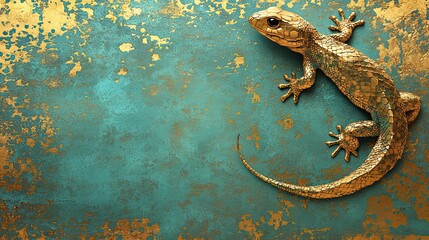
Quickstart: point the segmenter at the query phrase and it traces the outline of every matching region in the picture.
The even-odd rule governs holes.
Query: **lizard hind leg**
[[[400,92],[400,97],[404,107],[407,115],[407,119],[408,123],[414,121],[417,117],[419,113],[421,106],[421,102],[420,97],[414,94],[407,92]]]
[[[359,146],[359,142],[358,137],[371,137],[378,136],[380,132],[378,124],[374,121],[368,120],[364,120],[366,121],[361,121],[352,123],[346,126],[343,132],[341,125],[337,125],[337,129],[339,132],[339,134],[335,134],[331,132],[328,134],[332,137],[338,138],[337,140],[325,142],[329,146],[338,145],[336,149],[332,152],[331,156],[334,157],[338,154],[341,149],[344,149],[346,152],[345,157],[345,161],[349,162],[350,158],[350,153],[357,157],[358,155],[357,150]]]

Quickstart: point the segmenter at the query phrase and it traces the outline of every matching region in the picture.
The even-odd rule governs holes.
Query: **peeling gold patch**
[[[9,206],[7,205],[5,200],[0,200],[0,219],[3,219],[0,223],[0,239],[36,239],[36,238],[41,240],[46,239],[44,233],[36,230],[38,230],[37,226],[32,224],[24,225],[18,224],[16,223],[25,222],[22,220],[26,219],[26,216],[22,215],[22,212],[34,212],[36,216],[39,216],[46,211],[46,205],[38,204],[29,204],[22,201],[19,205]],[[17,236],[13,238],[8,233],[12,232],[16,232]],[[27,232],[31,231],[31,235]]]
[[[365,10],[365,0],[351,0],[349,4],[347,4],[347,7],[350,9],[359,9],[361,11]]]
[[[401,173],[401,175],[395,173],[392,179],[388,181],[388,192],[392,192],[396,194],[397,198],[402,201],[412,204],[418,219],[423,219],[429,223],[429,201],[426,200],[429,199],[429,190],[427,186],[429,186],[429,176],[426,175],[423,170],[410,160],[411,161],[404,161]]]
[[[380,45],[377,49],[379,52],[379,62],[391,71],[394,67],[400,74],[402,80],[409,76],[414,76],[420,73],[429,74],[428,68],[424,63],[429,62],[429,54],[426,48],[429,37],[429,25],[420,21],[426,17],[428,10],[425,1],[420,0],[418,1],[399,1],[399,3],[393,2],[382,2],[380,8],[374,8],[374,12],[376,13],[376,17],[373,22],[373,27],[377,27],[377,22],[383,23],[383,32],[391,32],[391,37],[388,41],[387,45]]]
[[[7,14],[0,14],[0,22],[2,22],[2,30],[0,34],[5,37],[9,37],[7,45],[5,41],[0,41],[0,53],[2,53],[0,60],[0,74],[9,74],[13,72],[13,68],[16,63],[24,63],[30,61],[31,56],[27,51],[27,47],[36,48],[41,52],[46,52],[48,49],[48,44],[57,36],[62,35],[69,30],[75,28],[77,25],[75,13],[70,13],[66,12],[64,2],[59,0],[53,0],[45,2],[37,1],[30,4],[26,1],[9,1],[3,5],[9,9]],[[27,44],[21,46],[15,43],[27,37],[31,39]],[[43,41],[39,43],[41,37]]]
[[[181,0],[171,0],[171,1],[166,7],[161,10],[160,11],[161,14],[170,15],[172,19],[173,18],[176,18],[184,16],[187,13],[194,13],[194,7],[189,5],[191,5],[191,3],[185,4],[182,3]]]
[[[369,198],[368,201],[366,213],[367,217],[363,224],[362,224],[367,234],[363,235],[359,234],[352,239],[364,239],[371,234],[375,237],[381,237],[384,239],[392,239],[393,236],[390,230],[391,227],[396,228],[400,226],[405,226],[407,223],[407,216],[401,212],[400,208],[394,208],[394,203],[390,197],[381,195],[383,196],[374,196]]]
[[[241,220],[239,223],[239,229],[248,233],[249,237],[250,237],[255,240],[260,240],[263,234],[263,232],[259,230],[257,230],[256,226],[250,214],[244,214],[246,215],[242,215]]]
[[[142,9],[138,8],[131,8],[129,5],[129,1],[127,4],[123,4],[121,7],[121,11],[119,15],[119,16],[124,18],[125,20],[129,20],[131,17],[141,15],[142,13]]]
[[[276,230],[278,230],[280,226],[284,226],[288,224],[288,222],[283,220],[283,212],[281,211],[273,212],[275,211],[268,211],[271,216],[267,224],[271,226]]]

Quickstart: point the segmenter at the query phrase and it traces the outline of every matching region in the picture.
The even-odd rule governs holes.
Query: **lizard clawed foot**
[[[330,141],[329,141],[325,143],[329,146],[338,145],[338,147],[332,152],[331,157],[335,157],[339,152],[342,147],[346,152],[345,157],[345,161],[349,162],[350,158],[350,154],[352,154],[357,157],[358,155],[357,149],[359,146],[359,142],[357,138],[346,132],[341,129],[343,128],[339,125],[337,125],[337,129],[339,132],[339,134],[335,134],[329,131],[329,135],[332,137],[338,138],[338,140]]]
[[[343,32],[343,30],[352,28],[351,29],[351,30],[355,28],[357,26],[363,25],[365,23],[364,20],[360,20],[355,22],[353,22],[354,17],[355,19],[356,13],[354,12],[353,11],[347,19],[346,18],[344,12],[340,7],[338,10],[338,12],[341,18],[341,21],[340,21],[334,16],[333,15],[329,17],[336,25],[337,26],[330,26],[329,29],[335,31]]]
[[[281,89],[289,88],[288,92],[280,97],[283,102],[293,94],[293,100],[296,105],[297,105],[299,96],[303,89],[300,88],[298,82],[298,78],[297,80],[296,75],[293,71],[290,78],[288,75],[284,75],[284,79],[287,81],[289,81],[289,83],[284,84],[280,84],[279,83],[278,88]]]

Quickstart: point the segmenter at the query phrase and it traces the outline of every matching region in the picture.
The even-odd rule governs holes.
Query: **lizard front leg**
[[[335,31],[339,31],[340,33],[335,34],[331,34],[330,37],[342,42],[346,42],[352,35],[353,29],[357,26],[363,25],[365,21],[361,20],[355,22],[351,21],[355,18],[356,14],[355,12],[352,12],[348,18],[346,20],[344,12],[341,8],[337,10],[340,15],[342,21],[338,20],[334,15],[330,16],[330,19],[337,25],[335,26],[330,26],[329,29]]]
[[[358,155],[357,149],[359,146],[359,142],[358,137],[374,137],[380,135],[379,125],[374,121],[368,120],[364,120],[366,121],[361,121],[352,123],[346,126],[343,132],[341,125],[337,125],[337,129],[339,132],[339,134],[335,134],[331,132],[328,134],[332,137],[338,138],[338,140],[331,141],[325,142],[329,146],[338,145],[338,147],[332,152],[331,156],[334,157],[338,154],[342,147],[346,152],[345,157],[345,161],[349,162],[350,158],[350,153],[357,157]]]
[[[289,88],[289,91],[285,94],[281,96],[281,99],[284,103],[285,100],[293,94],[293,100],[295,104],[297,104],[300,93],[305,89],[309,88],[314,84],[315,80],[316,72],[316,68],[312,65],[310,61],[304,58],[303,65],[304,72],[304,76],[300,78],[296,78],[296,75],[293,71],[291,78],[284,74],[284,79],[290,82],[285,84],[280,84],[277,86],[281,89]]]

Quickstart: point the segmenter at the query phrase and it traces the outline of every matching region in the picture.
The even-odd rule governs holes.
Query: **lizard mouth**
[[[303,41],[303,38],[299,38],[289,39],[286,38],[285,40],[289,42],[299,42]],[[270,37],[274,37],[276,38],[280,37],[280,36],[273,34],[266,33],[268,34],[266,35]]]

